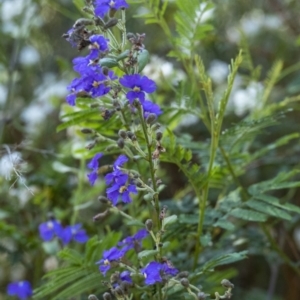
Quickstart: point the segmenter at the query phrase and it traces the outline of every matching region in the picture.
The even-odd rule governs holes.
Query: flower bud
[[[124,139],[128,138],[127,137],[127,135],[126,131],[122,130],[119,130],[118,134],[119,136],[120,137]]]
[[[129,139],[132,139],[133,134],[134,135],[131,131],[127,131],[127,135]]]
[[[103,75],[108,76],[109,72],[109,68],[108,67],[101,64],[102,67],[102,71]],[[100,62],[101,63],[101,59]]]
[[[156,123],[152,125],[151,128],[153,131],[159,130],[158,129],[162,126],[158,123]]]
[[[180,281],[181,285],[187,288],[189,287],[189,280],[186,278],[182,278]]]
[[[151,231],[152,230],[153,222],[151,219],[147,219],[145,223],[145,228],[146,226],[147,231]]]
[[[156,119],[156,115],[152,113],[151,113],[147,116],[146,120],[147,124],[152,124]]]
[[[84,128],[80,130],[82,131],[81,132],[84,134],[89,134],[93,133],[93,130],[92,130],[88,128]]]
[[[136,39],[136,38],[135,34],[128,32],[126,36],[128,40],[132,39]]]
[[[113,291],[117,298],[120,297],[124,296],[124,292],[122,288],[119,286],[117,286]]]
[[[92,142],[85,147],[87,150],[92,150],[90,149],[94,148],[95,144],[96,146],[96,141],[94,141]]]
[[[105,23],[104,28],[105,29],[111,28],[112,27],[116,25],[117,25],[118,21],[118,19],[114,18],[112,18],[108,20],[109,21]]]
[[[229,280],[225,279],[224,278],[221,282],[221,285],[226,288],[234,288],[234,286]]]
[[[109,212],[109,210],[105,210],[104,212],[100,213],[93,217],[93,220],[94,222],[97,221],[104,219],[108,214]]]
[[[188,271],[183,271],[177,274],[178,279],[179,278],[187,278],[189,275]]]
[[[99,196],[98,199],[98,201],[104,204],[108,204],[110,201],[104,196]]]
[[[90,19],[81,18],[79,19],[74,23],[73,28],[84,27],[84,26],[93,25],[94,23],[94,21]]]
[[[88,296],[88,300],[100,300],[94,295],[92,294]]]
[[[103,299],[106,300],[111,300],[112,298],[110,294],[106,292],[106,293],[103,294]]]
[[[159,141],[160,141],[163,135],[162,132],[158,131],[157,133],[156,131],[156,140]]]
[[[198,299],[201,300],[205,300],[207,296],[208,295],[203,292],[199,292],[197,295]]]
[[[123,138],[119,138],[117,142],[118,147],[121,149],[123,149],[125,145],[124,139]]]

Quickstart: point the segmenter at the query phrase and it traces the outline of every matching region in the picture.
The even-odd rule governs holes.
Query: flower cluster
[[[134,235],[126,238],[120,242],[118,243],[117,247],[112,247],[111,249],[104,251],[103,256],[101,260],[96,263],[99,264],[99,269],[102,274],[105,275],[108,270],[110,269],[113,262],[119,262],[125,255],[130,249],[135,248],[135,245],[138,244],[140,245],[142,240],[148,236],[148,234],[147,230],[143,229],[141,229]]]
[[[67,88],[70,93],[66,98],[67,103],[74,107],[75,102],[78,95],[87,96],[94,98],[99,97],[105,95],[109,92],[111,88],[109,82],[117,78],[111,70],[107,71],[103,70],[98,63],[99,59],[104,56],[108,51],[108,40],[101,35],[93,35],[89,37],[90,46],[89,44],[90,53],[85,57],[78,57],[73,60],[73,67],[75,71],[79,73],[81,77],[73,79]]]
[[[144,275],[145,279],[145,283],[148,285],[152,285],[159,282],[162,282],[164,277],[168,276],[166,275],[175,276],[178,272],[179,271],[166,262],[160,263],[155,261],[151,261],[153,262],[148,263],[146,267],[142,269],[141,268],[141,273]]]
[[[32,289],[31,284],[27,281],[17,281],[19,282],[14,282],[10,283],[7,287],[7,294],[11,296],[16,296],[21,300],[25,300],[29,298],[32,294]]]
[[[56,235],[62,242],[64,246],[71,242],[72,239],[79,243],[85,243],[88,239],[88,237],[84,229],[81,229],[82,225],[80,224],[71,225],[64,227],[56,220],[50,220],[46,222],[39,225],[39,229],[40,237],[45,241],[49,241],[53,239]]]
[[[129,159],[124,155],[120,155],[117,159],[113,165],[113,172],[107,174],[105,177],[106,184],[111,186],[106,190],[107,197],[111,202],[115,206],[120,198],[124,203],[129,203],[132,201],[130,197],[130,193],[136,194],[137,192],[136,186],[130,183],[130,179],[128,174],[124,172],[121,168]]]

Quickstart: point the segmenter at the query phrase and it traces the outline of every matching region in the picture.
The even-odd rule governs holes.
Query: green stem
[[[148,156],[147,160],[149,164],[151,179],[154,193],[153,197],[155,210],[156,212],[156,219],[158,230],[158,232],[161,228],[161,221],[159,217],[159,213],[160,209],[159,206],[159,202],[157,188],[155,177],[155,171],[152,158],[152,152],[151,145],[149,141],[148,132],[147,134],[147,129],[143,115],[143,111],[140,105],[138,108],[139,117],[141,122],[142,128],[146,142],[147,148],[147,152]]]

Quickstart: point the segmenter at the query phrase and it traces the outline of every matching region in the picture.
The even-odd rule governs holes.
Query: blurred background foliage
[[[82,2],[75,0],[1,0],[0,5],[0,183],[0,299],[5,299],[5,288],[9,281],[27,279],[36,287],[40,285],[42,276],[59,265],[56,254],[60,247],[56,242],[43,244],[38,235],[38,225],[52,215],[66,224],[81,222],[91,236],[97,235],[102,237],[112,230],[118,230],[121,223],[116,216],[111,216],[99,223],[92,223],[92,217],[102,210],[97,198],[104,190],[104,185],[101,181],[91,189],[86,178],[86,157],[81,150],[91,141],[80,133],[79,127],[71,127],[64,131],[56,132],[62,114],[73,111],[65,104],[66,86],[75,75],[72,69],[72,59],[80,54],[60,36],[71,28],[75,20],[83,15],[79,8]],[[276,103],[289,96],[296,100],[300,92],[300,2],[296,0],[268,0],[264,1],[228,0],[214,0],[214,6],[202,16],[212,27],[202,40],[194,45],[212,79],[216,95],[221,95],[225,87],[230,61],[241,47],[246,55],[242,67],[238,72],[230,99],[223,128],[229,128],[251,114],[253,120],[261,107],[259,95],[263,89],[265,77],[274,73],[274,62],[281,60],[283,65],[278,81],[270,96],[270,103]],[[221,254],[233,248],[237,251],[249,250],[248,259],[226,267],[219,267],[220,276],[226,274],[235,284],[234,299],[298,300],[300,295],[299,272],[283,261],[259,230],[257,223],[249,222],[223,235],[222,229],[218,229],[224,241],[218,240],[218,232],[212,237],[209,232],[204,236],[208,246],[215,244],[214,250]],[[145,19],[135,17],[148,12],[147,1],[132,1],[127,16],[127,30],[131,32],[146,33],[145,45],[151,54],[151,61],[143,72],[158,83],[158,103],[165,105],[166,120],[171,120],[169,124],[180,142],[205,161],[206,157],[195,150],[210,137],[203,123],[189,112],[188,101],[184,101],[185,93],[189,88],[186,71],[181,62],[170,55],[173,47],[157,24],[145,24]],[[254,160],[239,173],[241,182],[246,186],[275,177],[280,172],[289,172],[299,166],[300,145],[299,140],[299,104],[292,100],[283,116],[257,136],[251,146],[254,152],[288,134],[295,133],[279,148],[269,146],[267,154]],[[167,187],[160,196],[173,213],[192,210],[193,195],[185,177],[175,164],[164,162],[162,170]],[[288,221],[269,220],[272,235],[284,257],[291,261],[300,261],[300,220],[299,215]],[[300,191],[296,187],[275,192],[276,197],[300,206]],[[188,253],[183,253],[189,245],[182,246],[178,240],[172,247],[173,252],[180,251],[177,255],[177,267],[184,269]],[[175,35],[174,15],[176,11],[176,1],[170,1],[164,17]],[[182,224],[174,229],[186,235],[193,224]],[[170,118],[179,106],[187,112],[179,117]],[[228,146],[234,132],[229,132],[227,142],[225,135],[223,144]],[[223,182],[216,181],[216,187],[228,182],[221,175]],[[209,253],[203,253],[203,263],[210,258]],[[84,247],[76,244],[71,246],[81,252]],[[212,203],[216,197],[213,190],[210,197]],[[213,288],[208,282],[204,284],[208,290]],[[212,282],[223,278],[211,278]],[[231,185],[227,190],[235,190]],[[219,272],[210,275],[217,277]]]

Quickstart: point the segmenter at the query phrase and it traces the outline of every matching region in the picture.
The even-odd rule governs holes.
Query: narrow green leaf
[[[293,218],[287,212],[281,209],[269,204],[269,205],[265,202],[252,199],[248,201],[247,200],[246,205],[249,207],[256,210],[264,213],[271,216],[287,220],[291,220]]]
[[[263,222],[267,220],[267,215],[266,215],[262,213],[251,210],[239,208],[234,208],[229,214],[237,218],[249,221]]]

